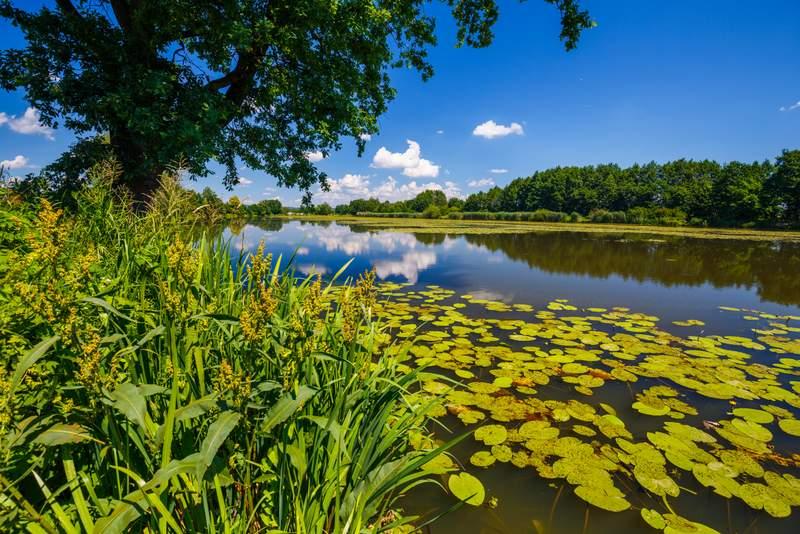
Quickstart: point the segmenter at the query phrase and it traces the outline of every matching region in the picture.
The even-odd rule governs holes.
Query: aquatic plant
[[[443,421],[474,427],[475,452],[469,458],[474,476],[503,463],[536,471],[543,479],[562,479],[574,488],[574,495],[594,507],[611,512],[638,509],[644,522],[663,531],[715,532],[714,528],[680,517],[669,500],[682,495],[712,493],[778,518],[787,517],[800,501],[800,481],[790,471],[800,465],[794,436],[800,431],[798,387],[800,316],[779,316],[754,310],[720,307],[719,313],[737,313],[752,333],[751,337],[711,334],[700,320],[675,321],[674,328],[659,328],[659,318],[622,308],[582,307],[559,298],[538,309],[526,304],[487,300],[432,285],[421,289],[389,283],[382,285],[382,294],[390,298],[376,309],[392,333],[415,344],[406,356],[409,367],[434,367],[452,375],[455,385],[438,378],[423,382],[422,397],[444,399]],[[630,404],[591,403],[591,397],[616,383],[630,390]],[[729,417],[709,421],[705,411],[726,403]],[[460,487],[461,475],[448,485],[455,497],[468,501],[470,495]],[[653,420],[658,429],[641,433],[635,415]]]

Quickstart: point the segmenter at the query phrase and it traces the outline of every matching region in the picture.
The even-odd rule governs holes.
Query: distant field
[[[679,236],[708,239],[733,239],[779,241],[800,241],[800,231],[788,231],[748,229],[676,227],[595,223],[559,223],[438,219],[364,217],[342,216],[292,215],[284,218],[307,220],[333,221],[378,229],[388,229],[418,233],[448,233],[469,234],[522,233],[536,231],[559,231],[638,234]]]

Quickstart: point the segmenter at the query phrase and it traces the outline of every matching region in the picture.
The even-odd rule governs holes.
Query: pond
[[[262,238],[272,254],[293,257],[296,271],[330,276],[352,259],[344,275],[353,277],[373,267],[390,303],[382,308],[383,318],[402,339],[417,336],[417,347],[407,357],[406,365],[429,364],[463,384],[454,389],[445,380],[426,383],[420,395],[445,395],[438,435],[446,440],[478,428],[485,428],[454,448],[455,466],[479,478],[486,491],[482,506],[464,505],[427,528],[434,533],[654,531],[707,533],[702,524],[722,532],[796,532],[792,514],[800,504],[800,483],[797,479],[800,453],[800,242],[697,238],[673,235],[527,230],[510,233],[413,231],[355,223],[272,220],[224,230],[224,236],[242,251],[254,251]],[[408,512],[428,517],[452,506],[456,499],[436,487],[427,485],[402,502]]]

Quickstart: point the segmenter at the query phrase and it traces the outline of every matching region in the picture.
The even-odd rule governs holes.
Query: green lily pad
[[[488,467],[495,463],[496,459],[490,452],[486,451],[479,451],[470,456],[470,463],[477,467]]]
[[[753,439],[764,442],[768,442],[772,440],[773,436],[769,430],[757,423],[736,418],[732,420],[732,426],[741,433]]]
[[[506,441],[508,433],[506,428],[504,426],[495,424],[490,424],[481,427],[475,430],[474,436],[476,440],[481,441],[486,445],[491,446],[500,444]]]
[[[485,489],[479,479],[465,472],[450,475],[448,482],[448,486],[453,495],[460,500],[473,506],[479,506],[484,503],[485,495]]]
[[[638,401],[633,403],[632,408],[633,408],[644,415],[653,416],[662,416],[667,414],[672,410],[666,405],[659,407],[655,407]]]
[[[657,530],[663,530],[667,524],[662,515],[658,511],[650,509],[644,508],[640,510],[640,514],[643,519],[648,525]]]
[[[768,424],[774,422],[774,416],[768,412],[761,410],[749,408],[737,408],[732,411],[734,415],[750,422],[762,424]]]
[[[792,419],[780,419],[778,422],[778,426],[786,433],[790,435],[800,437],[800,420]]]
[[[578,486],[574,490],[575,494],[580,498],[592,505],[605,510],[613,512],[620,512],[626,510],[631,506],[622,493],[617,488],[613,487]]]

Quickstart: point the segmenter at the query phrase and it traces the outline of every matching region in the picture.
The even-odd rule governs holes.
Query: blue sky
[[[364,155],[358,159],[354,142],[345,139],[342,150],[317,163],[332,179],[333,193],[315,196],[315,201],[336,203],[371,194],[394,200],[432,186],[460,196],[553,166],[614,162],[622,164],[683,158],[750,161],[774,158],[783,148],[800,148],[800,3],[796,0],[702,1],[583,0],[599,26],[585,33],[576,51],[566,53],[558,39],[558,13],[540,0],[521,3],[502,0],[494,45],[484,49],[454,48],[455,29],[441,5],[429,8],[438,18],[439,45],[430,53],[436,72],[432,80],[423,83],[415,72],[398,70],[392,76],[399,95],[379,122],[381,132],[369,141]],[[50,162],[73,141],[69,131],[39,129],[22,93],[0,93],[0,161],[12,162],[12,173],[24,174]],[[243,183],[232,192],[249,202],[276,197],[289,204],[297,204],[298,191],[277,188],[272,177],[242,167]],[[4,21],[0,22],[0,48],[20,45],[20,35]],[[208,177],[191,186],[211,186],[225,198],[231,195],[220,184],[220,178]]]

